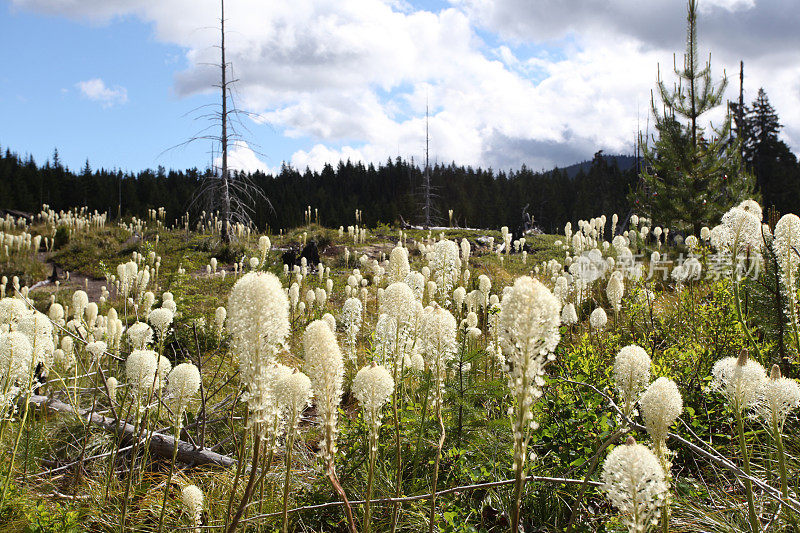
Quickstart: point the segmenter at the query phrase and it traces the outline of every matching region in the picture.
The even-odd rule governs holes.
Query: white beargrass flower
[[[797,270],[800,263],[800,217],[793,214],[788,214],[781,217],[775,226],[774,235],[776,258],[780,268],[781,279],[783,291],[789,300],[789,307],[792,312],[793,327],[797,327],[797,318],[796,314],[797,302]]]
[[[125,366],[126,378],[130,387],[132,388],[132,393],[138,396],[145,395],[152,390],[155,381],[156,373],[158,366],[158,355],[155,351],[149,350],[133,350],[127,359]]]
[[[148,317],[148,320],[155,330],[159,338],[159,342],[163,342],[165,335],[173,321],[174,315],[173,311],[165,307],[161,307],[151,311]]]
[[[256,358],[265,363],[271,362],[276,352],[282,347],[290,329],[288,314],[289,304],[288,299],[278,279],[272,273],[258,272],[250,272],[241,277],[232,288],[227,305],[227,325],[233,340],[234,349],[240,354],[240,365],[249,370]]]
[[[644,349],[636,345],[629,345],[622,348],[616,356],[614,363],[614,380],[623,400],[624,406],[623,411],[626,416],[630,416],[638,397],[650,381],[650,373],[651,361],[650,357]]]
[[[116,396],[118,385],[118,380],[112,376],[106,379],[106,386],[111,402],[114,403],[116,402]]]
[[[413,289],[406,283],[398,282],[390,284],[384,291],[382,300],[379,311],[380,314],[385,314],[397,321],[398,327],[403,327],[414,323],[416,316],[416,300]]]
[[[168,403],[174,417],[176,427],[182,427],[183,414],[199,390],[201,383],[201,377],[198,368],[193,364],[189,362],[179,364],[168,374],[166,389]]]
[[[562,310],[561,315],[561,322],[567,325],[571,325],[577,323],[578,319],[575,307],[573,303],[569,302],[570,303],[565,304]]]
[[[266,257],[266,255],[269,251],[271,247],[271,243],[269,237],[265,235],[259,237],[258,244],[258,248],[261,255],[261,262],[263,263]]]
[[[608,299],[612,306],[615,312],[619,312],[621,308],[621,301],[624,294],[624,285],[621,272],[616,271],[611,275],[606,288],[606,292]]]
[[[608,318],[606,313],[603,308],[599,307],[592,311],[590,315],[589,320],[590,326],[594,329],[600,330],[604,329],[607,324]]]
[[[770,374],[770,378],[763,382],[758,393],[758,400],[755,406],[756,411],[767,424],[771,425],[774,419],[778,425],[778,430],[782,432],[785,421],[788,415],[800,406],[800,384],[795,380],[781,376],[780,368],[774,364]]]
[[[29,338],[18,330],[0,334],[0,378],[1,390],[9,389],[13,387],[20,387],[24,388],[28,386],[33,369],[33,350]]]
[[[17,330],[27,336],[33,351],[33,363],[34,368],[41,363],[43,373],[47,374],[52,367],[53,363],[53,353],[55,349],[53,330],[53,325],[47,316],[37,311],[33,310],[24,312],[17,320]]]
[[[484,274],[481,274],[478,278],[478,290],[482,293],[484,297],[484,301],[482,306],[485,306],[488,301],[492,285],[490,278]]]
[[[416,300],[422,301],[425,289],[425,278],[423,274],[412,270],[403,281],[411,290]]]
[[[128,337],[134,350],[143,350],[153,341],[153,331],[148,324],[141,322],[136,322],[129,327],[126,331]]]
[[[624,522],[630,532],[645,532],[658,523],[661,508],[667,496],[668,490],[664,471],[657,458],[651,450],[645,446],[637,443],[630,436],[628,442],[613,449],[604,462],[601,475],[602,487],[608,499],[624,516]]]
[[[74,354],[74,342],[71,336],[65,335],[60,342],[60,347],[64,352],[66,356]]]
[[[64,325],[64,320],[65,314],[64,309],[62,305],[58,303],[53,303],[48,310],[48,317],[54,322],[60,325]]]
[[[654,448],[659,456],[663,457],[666,449],[666,439],[669,428],[683,411],[683,400],[677,385],[673,380],[663,377],[658,377],[646,390],[639,399],[639,403],[646,428],[654,444]]]
[[[215,325],[215,329],[218,336],[221,336],[224,328],[224,324],[227,317],[227,312],[226,307],[220,306],[216,308],[214,321]]]
[[[320,451],[320,455],[327,464],[328,468],[332,468],[336,447],[336,443],[338,416],[338,407],[341,399],[344,370],[342,355],[335,336],[326,323],[317,319],[307,326],[303,339],[306,372],[311,380],[317,400],[316,404],[319,417],[323,426],[324,436]]]
[[[568,280],[563,276],[558,276],[555,281],[554,286],[553,293],[559,300],[563,304],[567,297],[569,292]]]
[[[274,393],[276,365],[273,364],[276,354],[282,347],[290,328],[288,316],[289,308],[288,298],[279,281],[273,274],[262,272],[250,272],[241,277],[233,287],[227,304],[228,316],[227,321],[228,329],[232,336],[234,348],[238,353],[241,378],[247,390],[244,396],[252,413],[251,421],[261,439],[266,439],[272,432],[275,413],[278,408]]]
[[[527,454],[526,452],[529,436],[528,428],[535,429],[537,425],[533,418],[533,405],[541,395],[541,389],[545,383],[543,379],[545,363],[553,358],[552,353],[559,342],[560,304],[557,298],[542,284],[536,279],[526,276],[517,278],[514,284],[505,291],[499,316],[499,338],[503,351],[511,366],[509,384],[515,397],[513,426],[515,445],[514,470],[523,470]]]
[[[87,293],[82,290],[77,290],[73,295],[72,299],[73,313],[73,318],[79,321],[83,319],[84,313],[89,302]]]
[[[761,387],[766,379],[766,372],[762,365],[756,361],[748,358],[746,350],[742,350],[739,357],[726,357],[716,362],[712,369],[712,378],[711,389],[719,391],[724,394],[731,406],[740,413],[745,409],[752,407],[756,404]]]
[[[322,316],[321,320],[325,322],[329,327],[334,334],[336,333],[336,328],[337,326],[335,317],[330,313],[326,313]]]
[[[202,490],[195,485],[187,485],[181,490],[182,501],[184,510],[189,516],[196,531],[198,531],[202,521],[202,514],[204,507],[204,496]]]
[[[733,207],[723,215],[721,225],[725,231],[714,228],[711,237],[713,245],[719,249],[724,249],[733,253],[737,253],[741,250],[749,247],[755,250],[760,250],[762,242],[761,225],[762,214],[760,206],[752,200],[746,200],[738,206]]]
[[[102,356],[107,350],[107,343],[103,341],[96,341],[86,344],[86,350],[92,357],[93,361],[99,361]]]
[[[453,292],[454,311],[458,314],[460,314],[466,297],[466,289],[462,286],[458,286]]]
[[[446,299],[450,295],[453,288],[459,281],[461,264],[458,244],[447,239],[443,239],[435,243],[429,259],[429,265],[436,289],[434,292],[437,292],[441,298],[443,304],[447,304]],[[434,296],[432,291],[429,296],[432,300]]]
[[[347,356],[354,364],[356,359],[357,340],[357,336],[361,326],[363,313],[363,307],[360,299],[351,297],[346,300],[342,308],[341,321],[345,329],[347,348]]]
[[[408,258],[408,250],[401,246],[397,246],[392,250],[390,254],[388,270],[387,269],[388,283],[391,284],[397,282],[403,282],[410,272],[410,268]]]
[[[13,298],[9,297],[0,299],[0,324],[10,324],[16,321],[24,314],[28,311],[27,307],[23,300],[19,298]]]
[[[423,356],[419,353],[415,353],[410,356],[409,361],[409,366],[413,371],[420,372],[424,371],[425,366],[425,362]]]
[[[296,370],[281,377],[276,386],[276,395],[281,398],[281,402],[287,414],[287,425],[290,431],[295,431],[299,422],[301,414],[309,404],[312,395],[311,382],[308,376]]]
[[[167,309],[171,311],[174,316],[177,312],[177,304],[173,298],[165,299],[162,294],[162,299],[161,308]],[[171,295],[171,293],[167,293]]]
[[[456,335],[457,331],[456,320],[450,312],[434,303],[433,305],[425,308],[422,320],[421,339],[421,351],[427,356],[430,367],[436,372],[437,382],[437,402],[441,400],[441,389],[446,370],[446,364],[455,354],[457,347]]]
[[[352,387],[353,393],[362,407],[364,418],[370,428],[370,432],[377,431],[381,424],[381,409],[391,396],[394,390],[394,381],[389,371],[383,366],[375,364],[361,368],[354,378]]]
[[[94,326],[96,320],[99,313],[98,305],[94,302],[91,302],[87,304],[85,311],[86,323],[90,327]]]

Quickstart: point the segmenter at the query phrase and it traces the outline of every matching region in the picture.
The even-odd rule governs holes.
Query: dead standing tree
[[[437,196],[435,188],[431,183],[431,169],[429,159],[429,145],[430,141],[429,128],[429,109],[426,102],[425,148],[425,165],[423,170],[422,183],[422,190],[420,191],[422,199],[423,228],[429,229],[438,218],[438,211],[433,201]]]
[[[218,211],[221,221],[220,236],[223,242],[228,243],[234,238],[233,226],[238,223],[252,225],[252,216],[257,202],[264,202],[272,211],[272,206],[260,188],[256,186],[245,172],[231,172],[229,165],[229,150],[232,143],[245,142],[240,130],[249,131],[241,120],[241,116],[254,117],[258,115],[238,108],[234,96],[235,85],[238,80],[234,77],[232,64],[226,59],[225,0],[220,0],[221,13],[220,18],[220,62],[205,64],[220,69],[220,82],[213,87],[220,89],[220,103],[200,106],[192,111],[215,106],[219,106],[217,110],[199,115],[196,119],[207,120],[211,123],[188,140],[175,147],[181,147],[198,140],[209,140],[219,147],[219,167],[212,170],[204,179],[190,202],[188,210],[201,209],[211,212]],[[218,128],[219,134],[207,133]],[[254,143],[247,143],[252,147]]]

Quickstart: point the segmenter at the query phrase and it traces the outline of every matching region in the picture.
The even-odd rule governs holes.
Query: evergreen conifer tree
[[[721,215],[734,203],[752,194],[752,176],[739,172],[740,152],[737,142],[731,140],[731,118],[729,114],[720,129],[709,126],[708,131],[700,123],[702,116],[721,104],[727,84],[727,77],[718,84],[712,82],[710,60],[701,69],[699,65],[697,41],[697,0],[688,0],[687,39],[683,68],[673,67],[678,80],[671,90],[658,75],[657,92],[664,109],[659,113],[655,98],[651,99],[651,109],[656,121],[657,137],[650,148],[644,138],[644,165],[641,171],[639,188],[634,192],[635,207],[650,215],[656,224],[672,226],[676,229],[698,233],[701,226],[716,223]]]

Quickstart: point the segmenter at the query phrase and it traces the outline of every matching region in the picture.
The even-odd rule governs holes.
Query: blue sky
[[[174,73],[188,67],[183,47],[158,41],[154,38],[152,25],[129,16],[106,24],[89,23],[56,16],[30,13],[3,3],[0,30],[6,68],[0,80],[0,144],[20,153],[31,154],[40,163],[51,157],[56,147],[63,162],[73,168],[80,168],[88,158],[91,166],[135,170],[162,165],[168,168],[205,167],[211,163],[211,142],[197,141],[187,146],[169,149],[188,139],[206,125],[192,110],[204,104],[216,102],[214,94],[177,96],[173,86]],[[247,122],[259,144],[279,152],[290,153],[301,146],[299,142],[286,138],[268,126]],[[128,99],[123,102],[115,101],[105,105],[82,94],[78,82],[100,78],[109,88],[123,87]]]
[[[682,52],[684,9],[667,0],[653,0],[646,8],[631,0],[612,0],[604,11],[583,0],[568,7],[555,0],[301,0],[290,8],[277,0],[240,0],[229,3],[230,57],[237,70],[242,107],[263,117],[270,125],[245,120],[251,133],[246,136],[259,147],[236,146],[238,164],[244,168],[277,168],[283,160],[300,167],[348,158],[382,162],[388,156],[421,157],[424,140],[424,101],[430,101],[433,158],[485,166],[546,168],[588,158],[598,149],[621,153],[629,148],[637,122],[644,122],[657,63],[671,65],[672,52]],[[92,166],[133,170],[162,165],[168,168],[204,167],[212,162],[209,140],[169,151],[208,123],[193,120],[192,108],[218,101],[209,88],[217,73],[201,63],[215,59],[217,2],[213,0],[0,0],[0,43],[5,67],[0,75],[0,145],[43,161],[58,147],[63,162],[76,169],[88,158]],[[797,58],[796,13],[785,13],[757,0],[707,0],[701,18],[701,46],[714,52],[714,72],[733,71],[741,57],[747,66],[748,96],[764,85],[784,124],[784,135],[795,150],[800,144],[800,63]],[[742,47],[728,38],[732,23],[741,23]]]

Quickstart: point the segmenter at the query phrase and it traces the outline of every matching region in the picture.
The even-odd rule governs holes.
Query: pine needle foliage
[[[780,281],[780,269],[777,259],[774,237],[765,231],[763,235],[764,243],[762,250],[763,263],[761,266],[759,276],[755,279],[748,279],[745,288],[746,294],[750,296],[748,300],[748,313],[752,323],[758,324],[760,329],[764,332],[764,337],[770,341],[768,349],[764,351],[766,359],[763,364],[781,364],[784,370],[788,370],[790,338],[791,334],[790,323],[790,316],[788,310],[789,303]],[[770,217],[773,221],[777,218],[774,211],[770,211]]]
[[[712,81],[710,59],[701,68],[698,56],[697,35],[697,0],[689,0],[687,12],[687,44],[682,68],[672,67],[678,80],[671,89],[659,75],[656,90],[663,109],[659,112],[655,97],[651,97],[651,111],[655,119],[658,138],[653,137],[651,147],[645,137],[640,141],[644,148],[644,164],[640,174],[640,184],[632,197],[636,205],[649,211],[654,222],[686,231],[699,232],[701,226],[715,222],[730,205],[752,195],[753,179],[750,174],[740,172],[740,157],[739,141],[731,137],[731,118],[728,113],[720,129],[709,124],[708,131],[700,123],[703,116],[722,103],[727,83],[726,76],[718,83]]]

